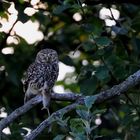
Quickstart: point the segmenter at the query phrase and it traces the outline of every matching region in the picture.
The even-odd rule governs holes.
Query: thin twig
[[[110,75],[113,80],[115,84],[118,83],[117,79],[116,78],[113,74],[113,73],[111,69],[106,63],[103,57],[101,55],[101,60],[108,70]]]
[[[83,8],[81,0],[77,0],[77,2],[80,6],[80,8],[83,14],[83,18],[86,19],[85,13]]]
[[[122,26],[120,22],[119,23],[119,18],[117,21],[115,18],[113,14],[113,12],[111,8],[109,6],[109,8],[111,15],[112,20],[113,20],[121,27]]]
[[[0,49],[4,48],[6,44],[7,39],[10,35],[10,34],[18,20],[18,18],[13,24],[9,31],[5,36],[1,42],[0,43],[0,47],[1,45]]]
[[[78,49],[82,47],[83,43],[79,45],[78,45],[74,51],[73,54],[74,55]]]

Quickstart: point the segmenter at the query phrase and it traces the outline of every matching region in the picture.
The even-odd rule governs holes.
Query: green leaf
[[[98,46],[107,46],[111,44],[111,40],[109,38],[105,37],[98,37],[100,38],[95,38],[95,41]]]
[[[52,139],[54,140],[63,140],[65,136],[66,135],[58,135],[54,138]]]
[[[140,39],[138,38],[132,38],[132,42],[131,40],[133,47],[133,48],[135,52],[135,54],[140,54]]]
[[[95,95],[93,96],[87,96],[85,99],[85,104],[87,108],[88,106],[89,110],[95,102],[97,98],[97,96]]]
[[[104,109],[98,109],[94,110],[93,115],[105,113],[107,109],[106,108]]]
[[[56,7],[53,11],[54,14],[59,15],[60,14],[67,9],[71,7],[70,6],[69,4],[64,4],[66,5],[60,5]]]
[[[76,137],[75,140],[87,140],[87,137],[84,135],[80,135]]]
[[[112,26],[112,31],[113,31],[117,34],[124,35],[128,33],[127,29],[123,27]]]
[[[89,79],[84,79],[84,80],[80,82],[80,92],[86,95],[90,95],[94,93],[96,89],[97,85],[97,78],[96,77],[92,77]]]
[[[16,10],[18,10],[18,17],[19,21],[23,22],[21,23],[25,23],[31,18],[26,14],[24,12],[24,11],[26,7],[27,6],[20,4],[22,5],[15,5]]]
[[[25,1],[23,0],[18,0],[20,4],[24,4]]]
[[[76,110],[76,112],[82,119],[87,120],[88,120],[89,116],[89,112],[85,110],[81,109],[82,110]]]
[[[64,120],[61,119],[63,118],[56,117],[55,119],[56,123],[62,127],[66,127],[69,119],[71,118],[69,117],[68,117]]]
[[[135,31],[140,31],[140,22],[138,23],[136,23],[131,26]]]
[[[99,80],[103,81],[104,82],[108,82],[108,81],[110,78],[108,69],[104,66],[101,66],[97,68],[95,74]]]
[[[87,140],[87,136],[85,134],[77,133],[69,132],[72,137],[73,135],[74,139],[75,140]]]
[[[73,66],[74,64],[73,60],[68,56],[64,56],[61,58],[63,63],[70,66]]]
[[[82,120],[78,118],[73,118],[75,119],[71,119],[70,122],[70,127],[73,133],[80,134],[84,134],[85,133],[84,126]]]
[[[25,14],[21,12],[19,12],[19,16],[18,14],[20,21],[23,23],[25,23],[31,18]]]
[[[84,25],[83,23],[81,27],[87,32],[91,34],[88,36],[92,39],[95,37],[99,37],[102,32],[103,25],[101,20],[99,18],[93,17],[95,18],[90,19],[90,22],[86,22]]]
[[[86,52],[89,51],[97,49],[96,48],[96,46],[93,42],[87,41],[83,43],[83,47]]]

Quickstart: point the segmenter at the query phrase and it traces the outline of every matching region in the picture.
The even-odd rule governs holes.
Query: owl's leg
[[[42,99],[43,105],[42,111],[44,109],[47,109],[48,114],[50,117],[49,107],[51,98],[50,93],[49,89],[48,91],[47,81],[46,83],[45,81],[44,86],[42,89],[42,93],[41,91],[42,95]]]
[[[31,97],[31,93],[29,89],[30,88],[28,88],[25,94],[24,99],[24,105]]]
[[[24,105],[28,100],[28,96],[25,92],[24,101]]]
[[[42,97],[43,102],[43,106],[42,110],[45,109],[47,109],[48,114],[50,117],[49,107],[50,103],[50,99],[51,99],[49,94],[43,93],[43,99]]]

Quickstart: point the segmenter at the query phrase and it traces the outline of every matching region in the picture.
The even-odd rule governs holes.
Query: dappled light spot
[[[72,76],[71,78],[71,76],[67,78],[66,77],[65,82],[68,86],[69,85],[73,83],[74,83],[78,82],[76,80],[77,77],[76,76]]]
[[[99,17],[104,20],[105,19],[112,18],[112,15],[113,13],[113,18],[116,20],[118,20],[120,16],[120,12],[118,10],[111,8],[109,9],[104,7],[100,10],[99,15]],[[112,14],[110,13],[112,12]],[[110,10],[111,10],[111,11],[110,12]]]
[[[101,125],[102,121],[100,117],[97,117],[95,120],[95,124],[97,125]]]
[[[42,32],[40,31],[39,30],[39,22],[37,21],[33,22],[30,20],[25,23],[21,23],[23,22],[18,21],[14,28],[15,31],[17,35],[18,35],[23,38],[28,42],[26,43],[33,44],[38,41],[42,40],[43,38],[44,37]]]
[[[84,65],[84,66],[88,65],[88,61],[86,60],[82,60],[82,65]]]
[[[50,15],[50,12],[46,11],[45,12],[44,10],[43,15],[48,16]]]
[[[33,9],[35,8],[28,7],[26,9],[25,7],[24,13],[28,15],[29,16],[33,16],[38,10]]]
[[[123,129],[122,125],[121,127],[118,127],[117,131],[118,133],[122,133]]]
[[[5,108],[3,107],[1,107],[0,110],[0,118],[4,118],[7,117],[7,112],[5,112]],[[0,68],[1,68],[1,67],[0,66]]]
[[[73,17],[74,20],[77,21],[77,22],[82,20],[82,18],[81,14],[77,12],[77,13],[74,14]]]
[[[91,76],[95,75],[96,71],[92,71],[91,75],[93,75]]]
[[[18,21],[15,25],[12,31],[11,30],[10,35],[14,35],[16,34],[18,35],[27,41],[28,44],[33,44],[38,41],[42,40],[43,38],[44,37],[42,32],[38,30],[40,25],[38,21],[33,22],[30,20],[25,23],[20,22],[22,21]],[[18,13],[18,12],[15,8],[15,4],[12,2],[10,7],[8,9],[9,15],[7,12],[7,18],[0,18],[0,23],[1,27],[0,28],[0,32],[2,32],[9,33],[10,30],[13,25],[17,19]],[[35,8],[28,7],[23,11],[29,16],[31,16],[35,14],[38,10],[33,9]],[[13,43],[18,45],[19,41],[17,38],[13,37],[8,37],[7,42],[9,44]],[[33,4],[34,2],[34,4],[39,2],[40,1],[36,2],[38,1],[32,1]]]
[[[74,140],[71,136],[67,136],[66,139],[67,140]]]
[[[39,0],[31,0],[31,5],[35,5],[39,3],[41,1]]]
[[[60,81],[64,79],[66,74],[67,73],[71,73],[75,71],[75,68],[64,64],[65,63],[59,62],[59,69],[60,67],[59,71],[59,75],[57,81]]]
[[[21,128],[27,132],[26,135],[26,136],[30,134],[31,133],[31,129],[30,129],[26,127],[23,127]],[[22,133],[20,134],[24,136],[24,133]]]
[[[96,67],[101,65],[101,62],[98,60],[97,60],[93,62],[93,65],[96,66]]]
[[[58,86],[54,86],[53,88],[54,92],[59,93],[64,93],[64,87],[59,85]]]
[[[8,9],[9,14],[7,13],[6,12],[7,16],[7,19],[6,17],[0,18],[0,25],[1,23],[0,32],[10,33],[9,32],[9,31],[13,25],[14,23],[17,19],[18,12],[15,8],[15,4],[12,2],[11,1],[11,5]]]
[[[80,51],[76,50],[75,52],[73,51],[70,52],[69,55],[71,58],[76,58],[80,57],[81,53]]]
[[[105,19],[105,22],[106,26],[111,26],[116,25],[116,24],[115,20]]]
[[[8,12],[11,14],[13,14],[17,15],[18,13],[19,12],[15,9],[15,5],[14,2],[11,2],[11,6],[8,8]]]
[[[8,16],[8,20],[5,18],[1,18],[0,21],[1,27],[0,28],[0,32],[10,33],[9,32],[9,31],[13,25],[17,18],[17,15],[13,14],[9,15]]]
[[[10,127],[7,127],[3,129],[2,132],[8,135],[9,134],[11,134],[11,132],[9,128]]]
[[[5,66],[0,66],[0,71],[4,71],[5,70]]]
[[[66,78],[65,81],[66,84],[69,85],[73,82],[72,81],[71,78]]]
[[[6,112],[4,107],[0,108],[0,118],[6,118],[8,116],[7,112]],[[3,129],[2,132],[6,134],[11,134],[9,127],[7,127]],[[0,66],[0,68],[1,68],[1,67]]]
[[[2,49],[2,53],[6,55],[9,54],[14,54],[14,48],[12,47],[7,47]]]
[[[18,45],[20,43],[20,39],[18,37],[14,36],[9,36],[7,39],[7,44],[13,44]]]
[[[118,20],[120,16],[120,12],[116,9],[112,8],[109,9],[104,7],[99,11],[99,15],[100,19],[105,20],[106,27],[107,26],[111,26],[116,25],[115,19],[116,20]]]
[[[87,5],[84,3],[82,3],[82,7],[85,7]]]

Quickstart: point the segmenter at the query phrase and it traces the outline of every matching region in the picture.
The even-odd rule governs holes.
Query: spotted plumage
[[[31,97],[33,95],[41,94],[43,98],[42,97],[43,105],[43,109],[48,107],[49,105],[50,100],[50,96],[52,88],[54,85],[57,79],[59,71],[58,62],[58,56],[56,51],[51,49],[44,49],[39,52],[38,53],[35,60],[29,67],[25,75],[24,85],[25,89],[25,97],[24,102],[28,101]]]

